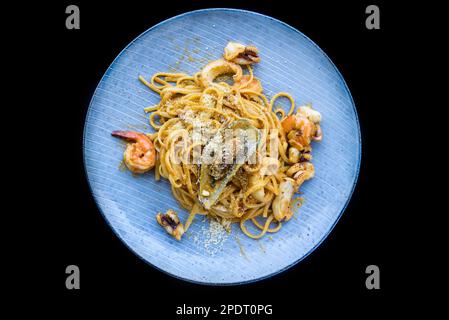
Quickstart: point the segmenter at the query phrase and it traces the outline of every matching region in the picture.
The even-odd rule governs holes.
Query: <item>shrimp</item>
[[[240,80],[235,82],[233,86],[233,88],[239,89],[240,88],[253,91],[260,93],[263,91],[262,86],[259,80],[254,78],[253,78],[251,82],[249,82],[250,78],[251,78],[250,75],[243,75]]]
[[[316,131],[316,126],[309,120],[301,116],[294,115],[290,115],[281,122],[282,126],[289,139],[289,143],[299,150],[301,150],[306,146],[310,145],[312,139]]]
[[[124,139],[128,141],[133,142],[128,144],[126,149],[124,153],[124,161],[129,170],[135,173],[142,173],[146,172],[150,170],[154,167],[156,158],[156,151],[152,142],[149,137],[142,133],[135,132],[131,131],[113,131],[112,136]]]
[[[281,125],[289,140],[289,143],[300,151],[306,147],[309,146],[312,140],[318,141],[322,140],[322,131],[319,123],[321,119],[321,116],[319,112],[307,106],[301,106],[295,115],[291,115],[287,117],[282,121]]]

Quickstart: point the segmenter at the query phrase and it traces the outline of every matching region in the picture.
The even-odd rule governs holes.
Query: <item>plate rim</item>
[[[238,286],[257,282],[274,277],[284,272],[298,264],[302,261],[318,248],[327,238],[334,228],[342,216],[350,202],[358,182],[362,158],[362,138],[359,119],[356,106],[350,90],[343,76],[337,67],[327,54],[312,40],[303,33],[294,27],[280,20],[264,14],[249,10],[234,8],[203,8],[182,13],[163,20],[145,30],[128,43],[111,62],[99,81],[96,86],[91,98],[87,109],[85,112],[82,139],[82,154],[84,173],[91,194],[96,206],[109,227],[117,238],[136,256],[145,263],[167,275],[190,283],[209,286]],[[288,265],[276,271],[263,276],[241,281],[231,282],[210,282],[190,279],[167,271],[157,266],[146,259],[128,244],[111,224],[102,208],[101,208],[93,191],[86,164],[86,130],[88,121],[88,117],[92,109],[93,101],[99,87],[109,70],[122,55],[135,41],[154,29],[173,20],[189,15],[201,13],[215,12],[217,11],[224,11],[242,13],[249,15],[254,15],[270,19],[284,26],[303,37],[315,47],[328,60],[342,82],[347,93],[354,112],[358,136],[358,151],[355,176],[351,189],[345,203],[339,213],[337,217],[328,230],[314,246],[310,249],[304,255]]]

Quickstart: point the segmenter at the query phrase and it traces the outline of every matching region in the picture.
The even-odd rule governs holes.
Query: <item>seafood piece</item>
[[[240,80],[234,83],[233,88],[237,89],[242,88],[246,90],[249,90],[254,91],[260,93],[263,91],[262,86],[259,80],[255,78],[253,78],[249,83],[250,77],[251,79],[250,75],[243,75]]]
[[[204,87],[214,86],[223,88],[223,86],[218,83],[214,82],[214,79],[221,75],[229,74],[233,74],[233,81],[238,82],[242,77],[242,68],[237,64],[227,61],[223,59],[219,59],[209,63],[202,69],[201,74],[201,81]]]
[[[288,141],[290,145],[294,147],[300,151],[310,144],[313,137],[316,131],[316,127],[313,122],[302,116],[290,115],[281,122],[282,126],[284,130],[287,134]]]
[[[292,147],[289,148],[288,153],[289,157],[288,155],[289,160],[291,163],[295,163],[299,162],[300,158],[300,151],[296,148],[292,146]]]
[[[177,214],[174,210],[169,209],[165,214],[160,213],[160,212],[156,215],[156,219],[159,224],[166,230],[166,232],[173,236],[175,239],[179,241],[184,233],[184,227],[182,223],[180,221]]]
[[[262,160],[262,162],[260,172],[261,175],[265,175],[267,176],[276,174],[279,169],[280,166],[279,161],[277,158],[269,157],[264,157]]]
[[[312,140],[318,141],[322,140],[322,132],[321,128],[319,124],[321,117],[320,113],[308,106],[303,106],[298,108],[298,112],[294,115],[291,115],[285,118],[281,123],[284,131],[287,135],[288,139],[290,145],[296,148],[300,151],[309,146]]]
[[[142,173],[146,172],[150,170],[154,167],[156,158],[156,151],[152,142],[148,136],[142,133],[135,132],[131,131],[113,131],[112,136],[120,138],[129,141],[126,149],[124,153],[124,161],[129,170],[135,173]]]
[[[235,42],[230,41],[224,49],[224,58],[227,60],[231,60],[235,58],[241,53],[243,53],[245,50],[245,46],[242,44]]]
[[[312,154],[311,156],[310,152],[305,152],[303,151],[300,157],[299,162],[304,162],[313,160],[312,159]]]
[[[314,137],[313,135],[313,140],[316,141],[322,141],[323,135],[321,128],[322,127],[318,124],[316,124],[316,131]]]
[[[319,124],[321,120],[321,114],[317,111],[313,109],[309,106],[299,106],[296,114],[307,118],[311,121],[316,124]]]
[[[301,162],[295,164],[289,168],[286,172],[287,176],[292,177],[295,181],[296,189],[297,189],[301,186],[303,182],[310,179],[314,177],[314,172],[315,172],[313,164],[309,162]]]
[[[258,49],[253,46],[245,46],[239,43],[233,42],[229,42],[224,50],[224,58],[229,61],[242,65],[246,65],[260,62],[260,58],[258,55]]]
[[[321,128],[319,124],[321,120],[321,114],[317,111],[313,109],[309,106],[300,106],[298,109],[297,114],[306,117],[316,125],[316,130],[314,135],[313,138],[314,141],[321,141],[322,139],[322,132]]]
[[[279,186],[280,192],[273,201],[272,206],[273,214],[276,220],[280,222],[284,220],[289,220],[293,214],[290,207],[291,202],[293,195],[295,191],[295,181],[291,178],[285,177]]]

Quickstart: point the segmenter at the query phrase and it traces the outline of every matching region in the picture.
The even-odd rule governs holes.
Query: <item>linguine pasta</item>
[[[311,141],[321,139],[320,114],[309,106],[300,106],[295,114],[295,101],[290,94],[281,91],[269,99],[264,95],[261,83],[254,75],[252,65],[260,61],[257,48],[230,42],[225,49],[224,58],[211,62],[194,75],[158,72],[148,80],[139,75],[139,81],[160,95],[160,102],[156,105],[145,108],[151,125],[156,132],[148,135],[157,153],[155,161],[155,175],[158,181],[161,176],[170,182],[173,195],[190,214],[183,225],[176,216],[158,215],[158,221],[167,231],[178,239],[189,228],[196,215],[206,215],[228,227],[233,223],[238,223],[241,229],[247,236],[256,239],[266,234],[279,231],[283,222],[291,218],[293,205],[299,206],[301,202],[292,198],[303,182],[313,177],[314,169],[311,161]],[[221,140],[226,129],[237,129],[252,130],[256,132],[254,140],[245,135],[245,140],[231,135],[230,144]],[[289,111],[276,107],[276,100],[281,97],[287,98],[290,103]],[[246,153],[239,164],[236,157],[238,146],[243,146]],[[227,152],[226,146],[231,146],[231,158],[223,161],[224,155],[217,151]],[[204,151],[212,158],[206,163]]]

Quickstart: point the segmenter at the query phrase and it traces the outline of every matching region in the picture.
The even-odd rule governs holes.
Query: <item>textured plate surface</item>
[[[190,12],[167,20],[151,28],[138,37],[123,50],[107,70],[94,93],[87,115],[84,133],[84,158],[87,177],[94,197],[102,214],[115,232],[132,251],[152,265],[172,275],[186,280],[210,284],[228,284],[254,281],[277,273],[295,264],[316,248],[332,229],[348,203],[357,179],[361,150],[359,126],[355,107],[348,89],[340,73],[319,47],[297,30],[275,19],[248,11],[225,9],[210,9]],[[151,132],[148,120],[142,109],[159,101],[158,95],[145,88],[137,79],[140,73],[148,78],[154,73],[161,71],[195,73],[209,60],[219,59],[228,40],[255,45],[260,49],[261,63],[254,68],[255,75],[261,80],[266,94],[270,97],[278,91],[290,91],[299,105],[310,102],[323,116],[324,141],[315,144],[313,151],[316,177],[305,183],[301,189],[306,200],[294,219],[283,225],[281,231],[259,240],[248,239],[235,224],[231,234],[219,245],[204,246],[205,229],[209,224],[198,217],[192,225],[188,236],[179,243],[164,232],[154,219],[155,213],[172,208],[179,211],[183,222],[188,213],[181,209],[171,194],[169,183],[165,181],[155,182],[153,173],[136,176],[125,170],[119,170],[124,144],[109,134],[116,129]]]

